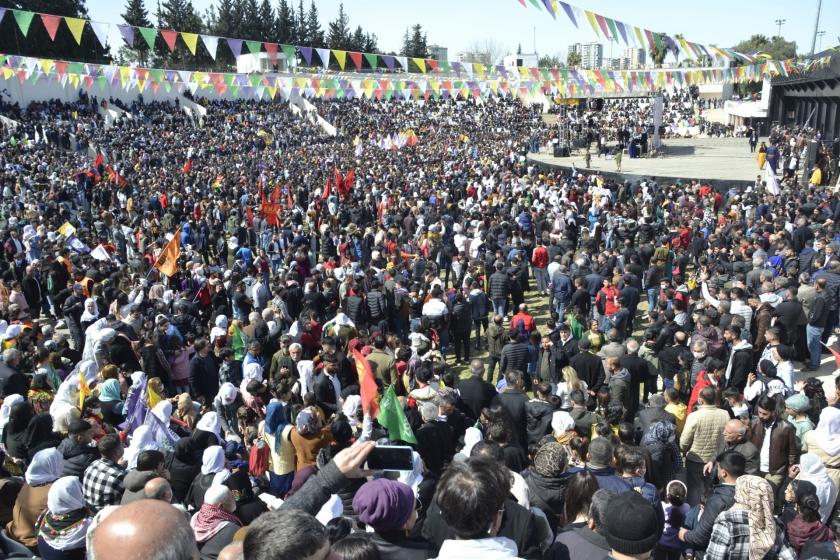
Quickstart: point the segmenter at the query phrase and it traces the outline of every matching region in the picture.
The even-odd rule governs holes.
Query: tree
[[[654,37],[660,40],[654,40],[652,45],[649,48],[649,52],[651,59],[654,63],[655,67],[661,68],[664,61],[669,51],[666,43],[662,38],[662,33],[653,33]]]
[[[543,68],[556,68],[563,67],[564,64],[559,54],[554,55],[544,55],[539,58],[538,63],[538,67]]]
[[[297,15],[295,21],[295,32],[293,38],[296,45],[311,45],[310,37],[309,36],[306,21],[306,14],[304,7],[303,0],[299,0]]]
[[[212,35],[223,37],[239,37],[239,24],[240,22],[238,8],[234,0],[219,0],[218,8],[209,10],[206,19],[206,27],[208,32]],[[230,66],[235,62],[229,49],[221,41],[217,46],[216,53],[215,66],[220,67]]]
[[[145,7],[143,0],[128,0],[125,11],[121,16],[126,24],[139,27],[149,27],[152,25],[148,17],[148,12]],[[139,64],[142,66],[149,66],[149,49],[144,39],[136,36],[133,49],[125,45],[119,48],[119,53],[121,57]]]
[[[580,53],[577,51],[570,50],[567,55],[566,61],[566,65],[571,68],[578,67],[582,61]]]
[[[522,48],[521,43],[518,43],[517,50],[516,54],[522,54]]]
[[[769,55],[774,59],[781,60],[796,57],[797,46],[795,41],[786,41],[783,37],[774,36],[771,40],[762,34],[751,36],[749,39],[742,41],[735,45],[732,49],[741,53],[746,53],[754,51],[760,51]],[[744,63],[739,60],[736,65]]]
[[[370,33],[366,33],[365,38],[364,46],[362,51],[368,53],[374,53],[379,51],[378,44],[378,38],[376,34]]]
[[[308,42],[308,46],[317,47],[323,47],[325,42],[324,33],[319,20],[318,10],[314,0],[311,0],[310,7],[306,17],[306,26]]]
[[[344,11],[343,2],[339,6],[339,10],[337,18],[329,23],[327,35],[327,45],[330,49],[351,50],[349,46],[351,37],[349,25],[349,19]],[[360,26],[357,31],[361,32]]]
[[[108,49],[101,46],[93,31],[89,26],[85,26],[81,38],[81,44],[78,44],[65,24],[59,25],[53,41],[41,21],[39,16],[35,16],[26,36],[21,33],[13,15],[9,11],[0,23],[0,52],[8,54],[106,63],[110,61]],[[89,18],[84,0],[0,0],[0,7],[81,18]]]
[[[277,42],[276,33],[274,13],[271,5],[270,0],[262,0],[258,13],[259,14],[260,34],[257,38],[264,41]]]
[[[195,10],[190,0],[165,0],[160,6],[158,17],[162,29],[200,33],[204,31],[204,26],[201,18]],[[195,58],[184,45],[177,45],[174,51],[170,52],[168,47],[161,41],[157,41],[157,52],[160,58],[164,60],[166,65],[176,65],[189,62],[192,67],[201,62],[208,62],[206,56],[197,49]]]
[[[293,42],[292,37],[294,33],[294,8],[285,0],[280,0],[277,12],[277,18],[275,28],[275,39],[280,43],[289,43]]]
[[[425,58],[428,56],[427,41],[426,35],[423,31],[422,26],[418,23],[406,29],[403,39],[402,55],[409,57]]]
[[[504,56],[506,49],[495,39],[490,38],[479,41],[475,41],[471,43],[467,50],[472,53],[474,58],[471,62],[476,62],[488,65],[496,64],[498,60]]]
[[[240,29],[241,33],[235,37],[239,38],[255,40],[261,39],[260,35],[261,23],[260,19],[259,8],[257,4],[257,0],[245,0],[243,7],[243,11]]]

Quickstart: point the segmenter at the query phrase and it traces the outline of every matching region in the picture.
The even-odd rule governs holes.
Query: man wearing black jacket
[[[718,484],[713,486],[704,506],[703,514],[700,518],[699,523],[692,529],[680,528],[678,538],[696,551],[705,551],[708,546],[715,523],[718,514],[731,508],[734,503],[735,485],[738,478],[744,474],[746,462],[745,457],[734,451],[725,451],[716,458]]]
[[[808,365],[808,370],[815,370],[820,366],[821,356],[821,339],[824,331],[828,323],[829,309],[829,305],[826,295],[827,280],[823,277],[816,279],[815,286],[816,293],[806,328],[807,345],[809,353],[810,361]]]
[[[580,380],[584,381],[587,385],[589,394],[593,402],[598,390],[604,385],[605,379],[605,373],[602,359],[590,352],[591,345],[589,339],[582,339],[578,341],[579,352],[570,360],[570,366],[574,368],[577,373]]]
[[[527,422],[527,417],[526,406],[528,402],[528,398],[524,391],[525,381],[523,372],[518,370],[511,370],[506,373],[505,377],[507,385],[504,391],[500,393],[493,399],[492,404],[497,404],[504,408],[511,420],[511,427],[514,431],[516,437],[516,441],[523,449],[527,449],[527,436],[526,432]]]
[[[472,420],[478,420],[482,409],[490,406],[493,399],[497,394],[495,387],[483,380],[484,370],[484,365],[480,359],[473,359],[470,365],[470,377],[457,382],[456,387],[460,395],[461,400],[464,404],[470,413]]]
[[[314,377],[312,389],[317,403],[324,411],[328,418],[338,411],[338,398],[341,392],[341,385],[337,376],[339,368],[337,361],[334,355],[326,354],[322,356],[324,368]]]

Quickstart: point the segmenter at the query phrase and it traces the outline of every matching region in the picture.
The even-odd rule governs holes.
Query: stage
[[[620,175],[623,180],[640,180],[644,178],[656,177],[659,183],[681,180],[700,179],[711,184],[717,189],[725,190],[734,185],[754,184],[758,171],[755,154],[750,152],[747,138],[674,138],[663,140],[663,154],[655,158],[642,158],[630,159],[625,151],[622,160],[622,171],[617,173],[615,160],[597,156],[596,149],[593,144],[590,169],[611,177]],[[554,157],[544,147],[540,153],[528,155],[530,160],[546,168],[570,169],[573,165],[577,170],[584,170],[584,150],[577,150],[569,157]]]

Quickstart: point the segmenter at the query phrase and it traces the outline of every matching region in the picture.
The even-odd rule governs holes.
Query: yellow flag
[[[87,397],[91,395],[91,391],[88,385],[84,376],[83,372],[79,371],[79,408],[83,410],[84,408],[84,403]]]
[[[161,253],[153,267],[159,270],[168,277],[172,277],[176,273],[178,268],[177,261],[181,252],[180,246],[181,236],[179,227],[171,239]]]
[[[57,230],[62,236],[67,237],[71,236],[76,232],[76,228],[69,223],[70,222],[66,222]]]
[[[163,397],[156,392],[151,384],[147,384],[147,395],[148,405],[150,410],[154,408],[157,404],[163,400]]]
[[[69,17],[64,16],[64,19],[74,38],[80,46],[83,31],[85,26],[86,20],[77,18]]]
[[[193,56],[195,56],[197,44],[198,34],[194,33],[182,32],[181,33],[182,38],[189,49]]]
[[[424,59],[422,58],[412,58],[412,60],[418,67],[422,73],[426,73],[426,64]]]
[[[332,52],[338,62],[341,69],[344,70],[346,59],[346,51],[333,49]]]

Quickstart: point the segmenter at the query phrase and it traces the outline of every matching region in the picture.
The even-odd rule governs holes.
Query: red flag
[[[379,413],[379,400],[378,389],[373,371],[369,361],[364,358],[358,350],[354,348],[352,351],[360,386],[361,402],[364,414],[369,415],[373,418],[377,417]]]
[[[292,210],[294,206],[294,203],[293,198],[291,194],[291,187],[289,187],[286,193],[286,200],[287,208],[288,210]]]
[[[104,163],[104,159],[102,154],[101,152],[97,152],[97,154],[96,158],[94,162],[94,166],[98,168],[100,166]]]
[[[187,174],[192,168],[192,160],[188,159],[185,163],[182,169],[182,174]]]
[[[343,198],[349,197],[352,189],[355,183],[355,171],[351,168],[345,176],[342,182],[342,186],[340,189],[340,193]]]
[[[340,172],[337,167],[334,170],[334,184],[339,194],[343,192],[344,187],[343,186],[343,181],[342,176]]]
[[[332,179],[333,178],[329,177],[325,188],[321,196],[321,200],[325,200],[331,195],[332,187]]]
[[[253,227],[253,211],[252,209],[249,205],[248,207],[246,207],[245,211],[249,226]]]
[[[278,204],[280,203],[282,193],[279,185],[275,185],[275,186],[270,197],[270,201],[273,203]]]

